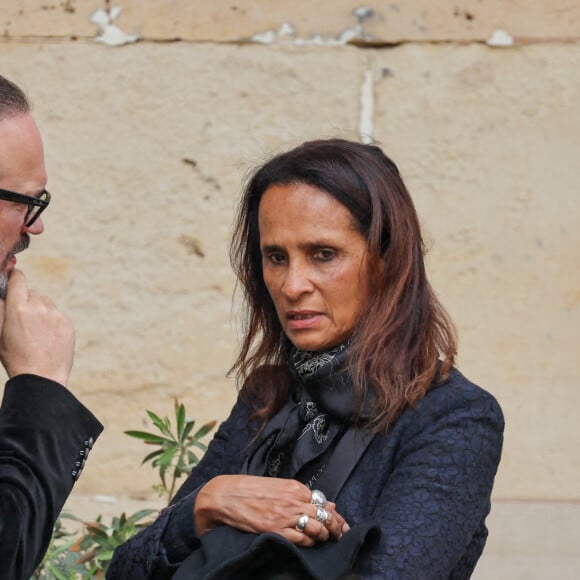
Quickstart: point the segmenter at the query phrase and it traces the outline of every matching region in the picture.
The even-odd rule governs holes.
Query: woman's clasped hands
[[[339,539],[351,528],[337,511],[334,503],[326,500],[323,493],[317,490],[311,490],[303,484],[295,480],[247,475],[222,475],[214,478],[201,488],[198,494],[194,509],[196,529],[199,536],[219,525],[227,525],[243,531],[259,534],[267,532],[277,533],[296,545],[308,547],[320,542]]]

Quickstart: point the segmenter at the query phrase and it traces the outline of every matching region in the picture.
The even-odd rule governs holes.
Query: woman
[[[171,578],[199,578],[339,578],[351,573],[354,578],[469,578],[488,535],[484,524],[502,445],[503,417],[495,398],[468,381],[453,367],[456,345],[453,326],[426,279],[420,229],[413,203],[394,163],[377,147],[341,140],[311,141],[271,159],[252,176],[242,198],[230,256],[248,306],[244,340],[234,368],[242,386],[236,405],[215,436],[204,457],[157,521],[117,549],[107,578]]]

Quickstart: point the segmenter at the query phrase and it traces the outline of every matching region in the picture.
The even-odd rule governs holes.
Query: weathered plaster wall
[[[295,0],[290,3],[277,0],[125,0],[118,2],[102,0],[5,0],[0,8],[0,24],[5,35],[12,37],[93,37],[95,32],[89,21],[95,10],[121,7],[122,11],[116,22],[125,32],[138,34],[149,40],[183,40],[199,42],[243,42],[269,32],[276,33],[283,27],[283,36],[300,38],[304,41],[345,40],[351,37],[350,31],[356,28],[362,41],[380,44],[404,41],[432,42],[443,41],[485,41],[497,27],[506,28],[521,41],[573,41],[578,39],[580,23],[580,7],[572,0],[485,0],[437,0],[373,1],[358,3],[351,0],[317,0],[315,7],[310,0]]]
[[[374,137],[397,162],[416,201],[430,246],[429,265],[435,287],[456,320],[460,334],[460,367],[471,379],[492,391],[502,403],[507,421],[505,449],[495,497],[546,500],[580,499],[580,464],[576,410],[580,403],[578,348],[580,317],[579,223],[580,93],[579,5],[571,1],[491,2],[412,1],[368,4],[372,12],[350,1],[302,2],[122,2],[122,12],[112,23],[125,33],[140,37],[139,43],[113,48],[94,41],[100,30],[89,20],[98,8],[110,8],[105,1],[3,1],[0,10],[0,72],[20,83],[30,94],[45,141],[53,204],[45,219],[47,231],[19,261],[33,286],[54,297],[76,322],[78,338],[72,388],[107,425],[76,492],[151,497],[152,470],[139,467],[143,446],[121,434],[125,429],[146,427],[145,408],[171,414],[173,397],[181,399],[198,422],[225,418],[236,390],[225,374],[235,354],[236,333],[227,245],[240,184],[247,170],[274,152],[312,137],[341,135],[352,139]],[[494,48],[485,44],[500,27],[516,40],[513,47]]]

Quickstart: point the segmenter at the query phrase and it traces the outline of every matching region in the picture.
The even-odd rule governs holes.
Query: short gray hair
[[[14,83],[0,75],[0,120],[21,114],[30,113],[30,104],[28,99],[24,92]]]

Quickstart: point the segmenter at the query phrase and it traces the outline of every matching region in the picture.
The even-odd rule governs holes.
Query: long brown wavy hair
[[[354,384],[357,416],[366,397],[372,392],[374,403],[374,415],[369,427],[378,432],[386,432],[404,409],[420,400],[432,385],[447,378],[456,354],[456,336],[454,326],[445,310],[437,299],[427,279],[424,261],[424,246],[415,207],[396,166],[378,146],[361,144],[340,139],[310,141],[274,157],[258,169],[250,178],[241,199],[230,249],[230,259],[243,292],[247,308],[244,324],[244,337],[239,355],[232,368],[244,395],[254,406],[254,416],[265,422],[278,410],[288,394],[289,378],[281,324],[263,279],[258,218],[260,200],[267,189],[276,184],[305,183],[327,192],[349,210],[358,229],[366,239],[370,258],[371,294],[366,307],[350,339],[348,366]]]

